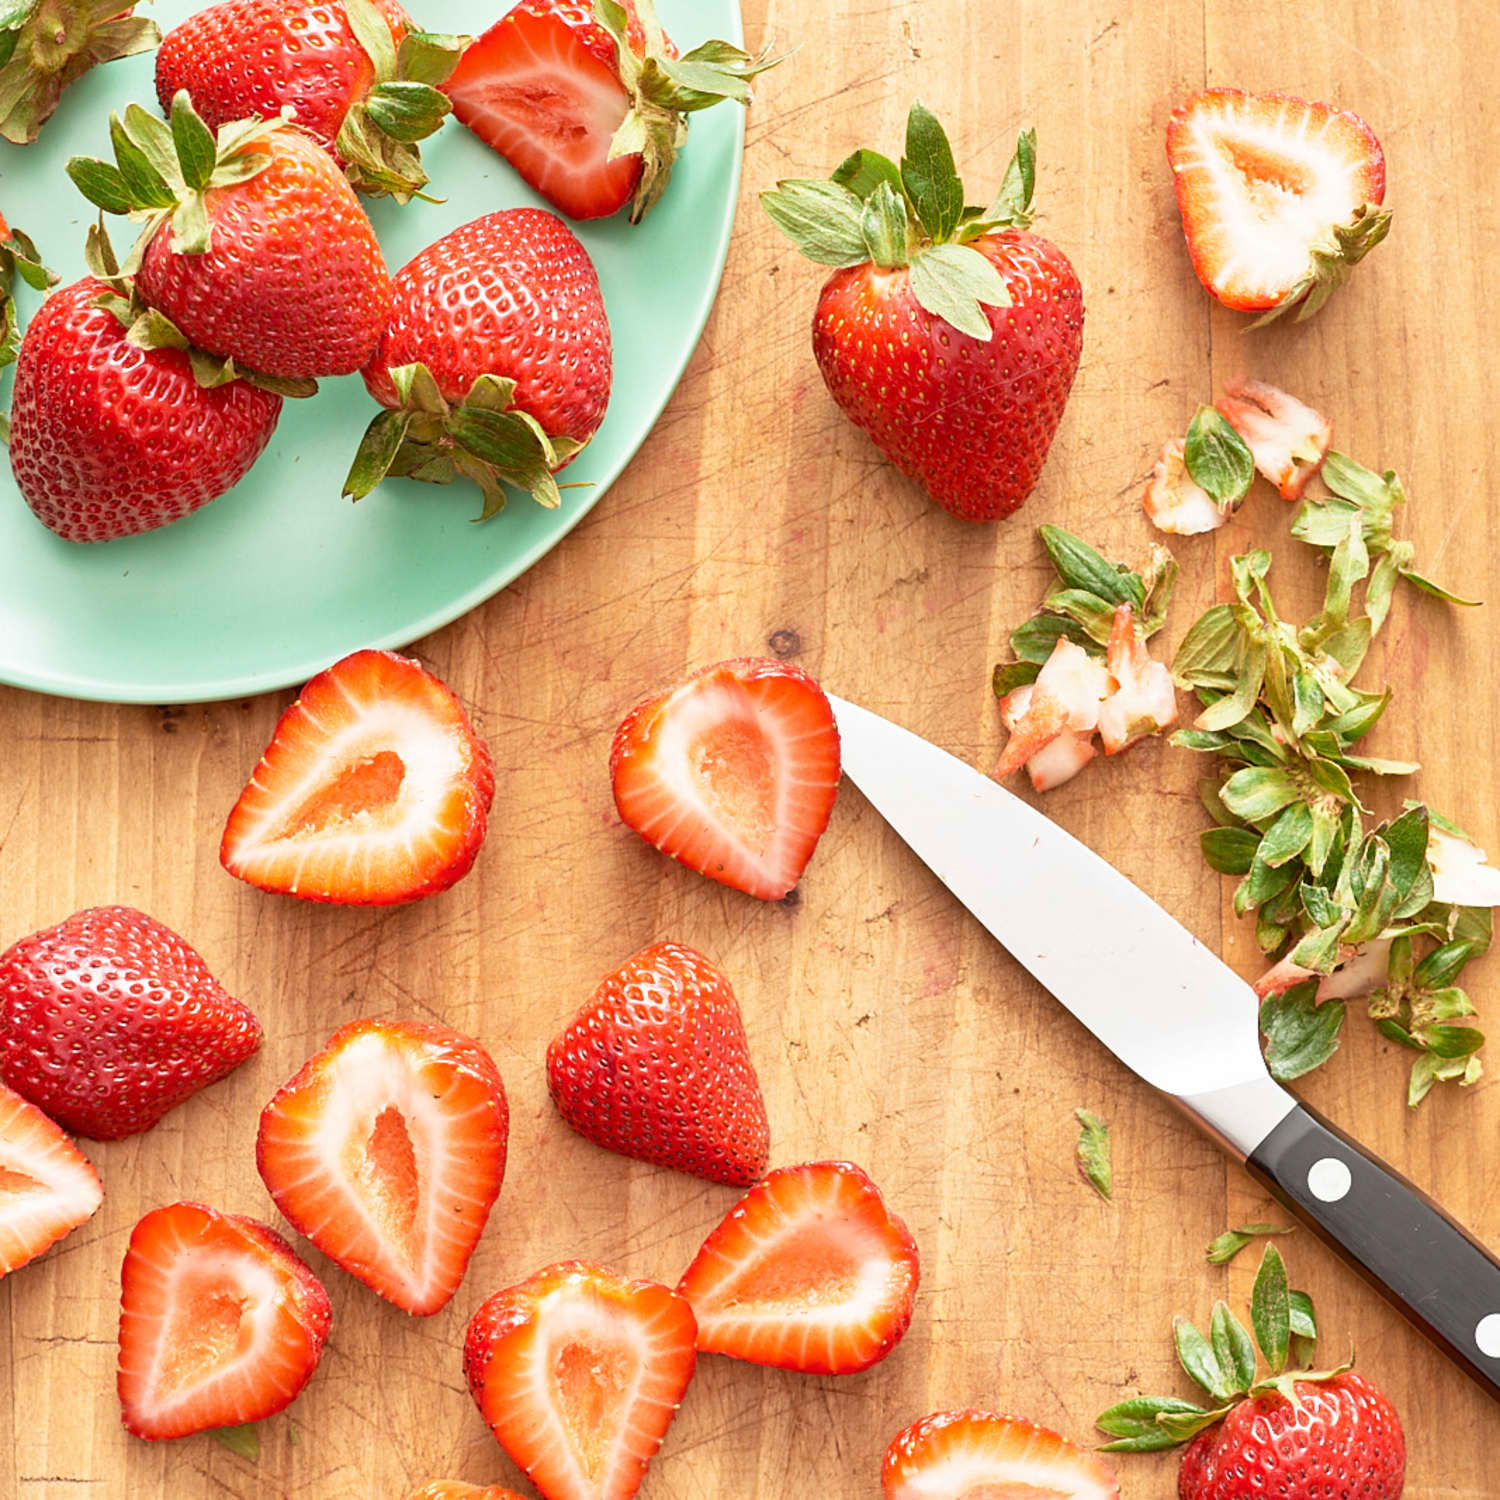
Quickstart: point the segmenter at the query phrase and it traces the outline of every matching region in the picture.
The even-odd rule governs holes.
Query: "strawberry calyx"
[[[1364,203],[1347,223],[1330,225],[1327,233],[1309,246],[1310,269],[1287,293],[1282,300],[1249,325],[1250,329],[1261,327],[1292,311],[1297,323],[1315,314],[1334,291],[1348,280],[1353,267],[1384,239],[1389,231],[1392,215],[1391,209],[1372,203]]]
[[[58,276],[44,265],[33,241],[21,231],[12,229],[0,217],[0,370],[15,362],[19,352],[21,338],[16,303],[11,291],[17,278],[37,292],[44,292],[58,281]],[[4,416],[0,413],[0,442],[5,441]]]
[[[873,150],[861,149],[844,160],[828,180],[786,179],[760,197],[771,219],[805,256],[817,263],[841,269],[870,263],[883,269],[909,268],[912,293],[923,309],[977,340],[988,342],[994,333],[984,308],[1010,306],[1010,295],[998,270],[972,243],[995,230],[1027,228],[1031,223],[1035,175],[1035,130],[1023,132],[995,199],[986,207],[967,205],[946,133],[935,115],[918,101],[909,112],[904,153],[900,164]]]
[[[349,180],[355,188],[372,196],[390,196],[403,204],[420,195],[428,180],[416,144],[437,131],[453,108],[439,86],[449,78],[472,38],[466,35],[408,32],[397,46],[385,18],[370,0],[342,0],[350,27],[373,67],[375,80],[367,95],[349,108],[334,145]]]
[[[477,378],[463,402],[455,405],[446,400],[427,365],[418,361],[389,371],[401,404],[378,414],[367,429],[344,485],[343,494],[358,501],[389,476],[448,485],[460,474],[475,482],[485,499],[480,521],[497,514],[505,506],[505,484],[526,490],[537,503],[552,510],[562,501],[555,473],[587,444],[566,435],[550,435],[531,414],[512,405],[517,381],[490,373]]]
[[[120,0],[12,0],[0,9],[0,136],[20,146],[33,142],[57,106],[64,90],[96,65],[154,49],[162,39],[155,22],[130,15],[131,5]]]
[[[608,160],[639,154],[643,169],[631,203],[629,222],[638,224],[666,189],[677,153],[688,138],[688,115],[729,99],[747,107],[751,100],[750,80],[784,60],[786,54],[771,56],[769,45],[756,55],[723,40],[709,40],[680,57],[674,55],[655,13],[653,0],[634,0],[634,20],[620,0],[595,0],[594,17],[616,43],[616,69],[630,99],[630,109],[612,140]]]
[[[1284,1261],[1274,1245],[1267,1246],[1253,1287],[1250,1310],[1254,1338],[1221,1299],[1213,1307],[1208,1336],[1184,1316],[1173,1319],[1174,1342],[1181,1367],[1213,1400],[1210,1408],[1176,1397],[1138,1396],[1111,1407],[1096,1418],[1097,1427],[1112,1438],[1099,1451],[1152,1452],[1178,1446],[1224,1418],[1244,1400],[1273,1395],[1301,1407],[1296,1385],[1326,1383],[1352,1369],[1352,1360],[1326,1372],[1309,1368],[1318,1337],[1315,1312],[1308,1294],[1289,1288]],[[1257,1346],[1270,1371],[1260,1379]],[[1290,1370],[1288,1360],[1295,1360],[1299,1367]]]

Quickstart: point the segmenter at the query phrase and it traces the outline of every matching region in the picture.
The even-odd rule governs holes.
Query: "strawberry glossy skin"
[[[1390,1402],[1368,1381],[1351,1370],[1326,1381],[1295,1383],[1302,1410],[1275,1394],[1241,1401],[1222,1422],[1199,1434],[1182,1455],[1178,1491],[1180,1500],[1238,1500],[1247,1495],[1287,1496],[1289,1500],[1327,1496],[1339,1500],[1399,1500],[1404,1486],[1406,1447],[1401,1422]]]
[[[1034,489],[1061,418],[1081,354],[1084,312],[1081,285],[1067,256],[1051,242],[1018,229],[983,235],[970,243],[997,268],[1010,294],[1010,307],[983,307],[994,334],[988,343],[970,337],[923,309],[912,294],[907,268],[880,269],[868,263],[835,271],[822,290],[813,325],[813,349],[825,382],[838,405],[903,473],[922,485],[939,505],[964,520],[995,521],[1013,512]]]
[[[339,0],[221,0],[182,21],[165,34],[156,59],[156,90],[164,115],[178,90],[187,89],[198,112],[211,129],[255,115],[273,119],[286,104],[296,109],[295,123],[331,150],[350,106],[365,97],[375,79],[372,64],[357,40]],[[393,42],[398,45],[411,23],[396,0],[373,0],[390,27]]]
[[[494,788],[493,761],[452,691],[416,662],[391,652],[368,650],[353,653],[308,682],[280,720],[255,772],[228,817],[219,856],[226,871],[259,888],[314,901],[354,905],[396,904],[439,893],[467,875],[485,839]]]
[[[131,907],[84,909],[56,926],[21,939],[0,955],[0,1077],[71,1132],[108,1141],[150,1129],[170,1109],[228,1074],[259,1047],[262,1031],[253,1013],[223,990],[195,950],[169,928]]]
[[[426,364],[448,402],[463,402],[478,377],[492,373],[517,381],[513,405],[531,415],[549,434],[587,441],[603,421],[613,380],[610,330],[596,272],[587,251],[561,220],[542,209],[499,210],[463,226],[421,251],[395,278],[394,311],[363,376],[372,396],[388,408],[400,404],[389,370],[417,361]]]
[[[601,982],[591,1000],[547,1049],[548,1086],[561,1113],[573,1128],[605,1149],[735,1186],[750,1186],[763,1175],[770,1143],[763,1097],[749,1055],[741,1013],[727,978],[701,954],[679,943],[656,943],[641,951]]]
[[[225,1214],[202,1204],[180,1202],[149,1212],[133,1229],[123,1264],[117,1386],[125,1427],[137,1437],[157,1441],[260,1420],[285,1409],[310,1379],[320,1360],[331,1320],[331,1305],[322,1284],[275,1231],[253,1219]]]
[[[90,1218],[103,1200],[102,1188],[96,1170],[53,1121],[18,1094],[0,1084],[0,1184],[29,1185],[24,1192],[0,1189],[0,1279],[31,1261]]]
[[[106,541],[155,529],[184,517],[233,487],[259,458],[273,434],[283,405],[280,397],[239,380],[211,390],[198,386],[186,353],[172,349],[143,350],[127,342],[126,329],[110,311],[89,305],[109,289],[87,278],[52,294],[29,322],[17,364],[12,401],[10,454],[17,485],[36,517],[57,535],[74,542]]]
[[[207,191],[205,200],[212,229],[212,247],[202,255],[182,255],[174,248],[170,223],[158,230],[147,249],[136,283],[143,300],[165,313],[194,346],[267,376],[318,377],[353,373],[367,363],[390,317],[394,291],[375,233],[355,193],[325,150],[301,131],[285,128],[273,131],[257,149],[270,155],[271,164],[254,179]]]
[[[256,1146],[257,1169],[284,1217],[334,1261],[379,1294],[416,1316],[432,1315],[446,1305],[461,1281],[504,1179],[510,1118],[503,1083],[491,1057],[474,1039],[440,1026],[416,1022],[358,1021],[345,1026],[274,1096],[261,1115]]]

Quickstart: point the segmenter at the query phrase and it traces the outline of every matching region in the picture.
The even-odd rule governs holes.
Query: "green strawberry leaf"
[[[392,81],[397,75],[397,56],[396,45],[389,25],[379,9],[369,0],[343,0],[344,9],[352,31],[373,65],[376,83]]]
[[[1261,840],[1254,832],[1240,827],[1218,827],[1203,831],[1200,835],[1200,846],[1207,863],[1221,874],[1239,876],[1248,875]],[[1181,744],[1186,736],[1195,732],[1188,731],[1173,737],[1173,743]]]
[[[1291,1331],[1291,1304],[1284,1262],[1275,1245],[1267,1245],[1252,1291],[1251,1316],[1257,1342],[1273,1374],[1279,1375],[1286,1367]]]
[[[170,139],[176,163],[187,187],[196,192],[205,191],[213,174],[217,158],[217,144],[214,134],[190,104],[186,92],[181,92],[173,101],[170,118]],[[137,139],[143,138],[138,130]]]
[[[906,196],[912,204],[921,225],[936,246],[949,242],[964,212],[964,194],[946,133],[935,115],[918,102],[913,104],[908,116],[905,149],[900,169]]]
[[[1007,167],[998,193],[982,216],[989,226],[1026,228],[1031,222],[1035,177],[1036,131],[1031,128],[1019,134],[1015,153]]]
[[[898,165],[882,154],[868,149],[861,149],[846,158],[831,174],[832,182],[852,192],[863,201],[883,182],[889,185],[894,192],[904,197],[905,191]]]
[[[1234,773],[1221,787],[1220,796],[1226,807],[1237,817],[1247,822],[1255,823],[1270,817],[1285,807],[1301,799],[1301,789],[1288,772],[1278,768],[1269,769],[1251,766]]]
[[[121,215],[128,214],[132,207],[131,193],[119,168],[105,161],[93,157],[73,156],[66,164],[67,174],[82,194],[93,204],[106,212]]]
[[[1040,671],[1040,665],[1032,661],[1019,660],[1008,664],[999,664],[995,667],[992,678],[992,688],[997,698],[1003,698],[1019,687],[1034,682]]]
[[[1185,440],[1184,460],[1190,477],[1224,511],[1239,503],[1248,491],[1255,475],[1254,460],[1249,448],[1236,429],[1212,405],[1200,405],[1189,426]]]
[[[1115,605],[1129,603],[1139,615],[1145,608],[1145,587],[1141,578],[1128,570],[1115,566],[1094,549],[1075,536],[1054,525],[1044,525],[1038,528],[1038,534],[1060,578],[1066,586],[1095,594]]]
[[[1478,607],[1482,601],[1465,598],[1449,591],[1422,575],[1412,568],[1399,568],[1400,576],[1422,592],[1449,603],[1465,607]]]
[[[807,258],[818,264],[841,268],[862,264],[870,260],[862,229],[864,201],[846,187],[830,181],[790,179],[779,181],[775,190],[761,193],[760,201],[773,222]]]
[[[1180,1363],[1187,1374],[1219,1402],[1227,1400],[1231,1393],[1232,1382],[1229,1374],[1221,1365],[1212,1345],[1189,1319],[1179,1316],[1173,1320],[1173,1334]]]
[[[1012,651],[1020,661],[1040,666],[1046,662],[1055,648],[1057,640],[1064,637],[1098,655],[1097,648],[1084,630],[1072,619],[1043,614],[1028,619],[1012,633],[1009,642]]]
[[[134,207],[173,209],[177,204],[178,198],[166,178],[153,162],[150,154],[132,139],[119,115],[113,113],[110,118],[110,132],[117,163]]]
[[[1292,1226],[1257,1223],[1227,1230],[1210,1243],[1206,1252],[1206,1259],[1211,1265],[1222,1265],[1231,1261],[1256,1238],[1264,1236],[1285,1235],[1294,1232]]]
[[[1345,1004],[1334,999],[1320,1005],[1314,1000],[1316,982],[1306,981],[1262,1002],[1257,1023],[1266,1041],[1266,1060],[1272,1076],[1279,1082],[1291,1081],[1322,1065],[1336,1052],[1345,1015]]]
[[[399,45],[397,57],[396,77],[401,80],[426,84],[436,87],[447,81],[473,38],[460,34],[444,34],[416,31],[406,33]]]
[[[1279,868],[1302,855],[1311,839],[1313,823],[1311,810],[1304,801],[1296,801],[1285,808],[1276,818],[1262,840],[1258,850],[1258,858],[1268,867]]]
[[[1254,1345],[1248,1332],[1230,1311],[1226,1303],[1221,1300],[1214,1305],[1211,1318],[1210,1340],[1219,1368],[1227,1374],[1226,1384],[1228,1388],[1221,1399],[1247,1391],[1255,1380],[1257,1363]]]
[[[1135,1397],[1111,1407],[1096,1418],[1096,1427],[1117,1440],[1100,1446],[1101,1452],[1153,1452],[1175,1447],[1185,1440],[1166,1430],[1158,1418],[1165,1416],[1190,1419],[1201,1418],[1205,1426],[1221,1418],[1224,1412],[1209,1412],[1192,1403],[1173,1397]]]
[[[258,1428],[254,1423],[213,1429],[208,1433],[213,1439],[233,1454],[253,1464],[258,1462],[261,1454],[261,1446]]]
[[[365,99],[365,107],[372,122],[387,135],[398,141],[409,144],[425,139],[439,129],[452,109],[451,102],[440,89],[422,82],[395,80],[377,84]]]
[[[917,252],[911,265],[911,289],[921,307],[961,332],[985,343],[993,338],[993,329],[983,307],[1009,307],[1010,295],[998,270],[982,253],[965,245],[939,244]],[[891,191],[883,184],[871,198],[872,204]]]
[[[1172,665],[1173,678],[1180,687],[1189,688],[1202,684],[1206,676],[1215,684],[1233,669],[1240,648],[1242,629],[1232,607],[1227,604],[1217,604],[1209,609],[1192,625],[1180,644]]]
[[[1112,1170],[1110,1146],[1110,1128],[1107,1123],[1086,1109],[1079,1108],[1074,1111],[1081,1128],[1076,1154],[1080,1174],[1106,1202],[1110,1201],[1112,1190]]]
[[[888,183],[880,183],[865,201],[861,214],[861,232],[871,260],[879,267],[899,267],[907,264],[908,217],[905,201],[894,192]],[[917,290],[917,276],[914,268],[911,285],[921,301],[921,294]]]

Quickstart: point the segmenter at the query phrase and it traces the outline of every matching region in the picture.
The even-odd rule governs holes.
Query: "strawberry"
[[[706,667],[665,693],[636,705],[616,731],[609,760],[616,806],[623,821],[656,848],[701,874],[765,900],[780,900],[795,886],[828,822],[840,777],[839,737],[831,706],[815,681],[797,666],[770,659],[742,658]]]
[[[515,1492],[498,1486],[477,1487],[458,1481],[435,1481],[412,1493],[406,1500],[523,1500]]]
[[[438,130],[452,106],[437,86],[455,66],[467,38],[429,35],[416,30],[398,0],[222,0],[178,23],[164,38],[156,60],[156,90],[164,114],[184,89],[207,124],[214,129],[251,116],[274,118],[291,105],[296,123],[336,157],[357,189],[407,200],[428,182],[414,143]]]
[[[1023,1419],[974,1409],[936,1412],[912,1424],[892,1441],[881,1464],[884,1500],[938,1500],[942,1497],[1014,1496],[1026,1500],[1118,1500],[1120,1492],[1112,1472],[1100,1459],[1050,1430]]]
[[[1214,1307],[1210,1338],[1182,1317],[1175,1321],[1174,1336],[1182,1365],[1211,1397],[1211,1409],[1172,1397],[1135,1397],[1099,1415],[1098,1426],[1115,1439],[1103,1451],[1155,1451],[1188,1442],[1179,1467],[1179,1500],[1236,1500],[1252,1494],[1304,1500],[1333,1495],[1361,1500],[1399,1500],[1404,1486],[1405,1442],[1400,1420],[1391,1404],[1372,1384],[1345,1365],[1327,1373],[1287,1369],[1290,1352],[1310,1355],[1317,1336],[1315,1314],[1307,1294],[1288,1290],[1284,1262],[1274,1245],[1266,1248],[1252,1296],[1252,1321],[1270,1376],[1260,1380],[1254,1342],[1222,1301]]]
[[[866,1369],[889,1355],[910,1324],[919,1271],[917,1247],[903,1221],[888,1210],[876,1185],[856,1166],[839,1162],[821,1162],[775,1170],[740,1202],[712,1232],[681,1279],[678,1290],[691,1303],[698,1320],[698,1348],[758,1364],[810,1373],[847,1374]]]
[[[314,901],[359,905],[395,904],[442,892],[468,872],[483,842],[495,784],[491,758],[452,691],[414,661],[387,651],[363,650],[344,658],[308,682],[295,702],[284,712],[255,772],[228,816],[219,856],[226,871],[257,887]]]
[[[137,909],[117,906],[82,910],[56,926],[24,937],[0,955],[0,1078],[71,1132],[107,1141],[149,1130],[166,1112],[225,1076],[259,1048],[262,1031],[253,1013],[222,989],[196,951],[172,930]]]
[[[122,1270],[118,1389],[125,1427],[137,1437],[159,1440],[256,1421],[281,1411],[297,1396],[319,1364],[332,1311],[324,1286],[278,1234],[258,1221],[183,1201],[148,1213],[133,1229]]]
[[[194,347],[261,375],[299,380],[354,372],[369,359],[391,313],[393,288],[373,229],[349,184],[317,140],[279,121],[239,121],[213,134],[197,115],[184,91],[173,100],[170,126],[135,105],[110,120],[119,168],[97,159],[74,157],[67,171],[85,196],[107,212],[143,215],[146,224],[124,270],[135,273],[139,296]]]
[[[1256,470],[1277,488],[1284,500],[1299,500],[1312,477],[1321,469],[1331,444],[1332,424],[1313,409],[1266,382],[1247,379],[1227,383],[1224,398],[1218,404],[1219,413],[1233,426],[1250,450]]]
[[[749,54],[727,42],[711,41],[682,58],[656,20],[652,0],[523,0],[469,47],[444,86],[459,120],[508,161],[529,185],[570,218],[589,219],[612,215],[630,201],[632,222],[638,222],[664,192],[676,155],[687,138],[687,115],[729,98],[749,104],[749,80],[781,60]]]
[[[435,1024],[364,1020],[345,1025],[272,1099],[261,1114],[256,1149],[257,1167],[280,1212],[327,1256],[382,1296],[416,1316],[436,1313],[452,1299],[498,1195],[505,1171],[509,1117],[504,1087],[490,1055],[473,1039]]]
[[[1196,94],[1172,111],[1166,141],[1185,236],[1195,272],[1208,292],[1229,308],[1265,312],[1264,322],[1294,308],[1299,321],[1315,312],[1352,269],[1388,233],[1391,211],[1384,209],[1385,163],[1379,140],[1356,114],[1288,95],[1248,93],[1237,89],[1213,88]]]
[[[642,950],[601,981],[590,1001],[552,1042],[547,1053],[548,1083],[555,1103],[572,1128],[606,1149],[733,1186],[750,1186],[764,1174],[769,1146],[768,1123],[759,1083],[750,1060],[742,1017],[727,977],[698,952],[679,943],[661,942]]]
[[[1016,510],[1034,489],[1062,415],[1081,352],[1083,297],[1073,266],[1054,244],[1028,233],[1034,177],[1034,131],[1022,136],[997,198],[987,209],[968,209],[947,138],[936,117],[917,103],[907,119],[906,157],[900,166],[871,150],[858,151],[835,171],[831,182],[788,180],[761,198],[772,219],[812,261],[836,267],[820,294],[813,327],[814,354],[833,399],[902,473],[922,484],[940,506],[965,520],[996,521]]]
[[[102,1188],[96,1170],[53,1121],[19,1095],[0,1085],[0,1279],[28,1263],[91,1217],[102,1203]]]
[[[540,209],[512,209],[487,215],[459,228],[425,249],[396,275],[394,314],[363,374],[371,395],[387,409],[369,426],[344,490],[360,499],[389,473],[445,484],[462,473],[482,488],[486,518],[504,507],[503,481],[526,489],[545,507],[561,503],[553,472],[564,466],[587,444],[603,420],[612,385],[611,335],[595,269],[586,249],[558,218]]]
[[[487,1299],[469,1322],[463,1364],[471,1393],[497,1440],[547,1500],[628,1500],[636,1494],[694,1373],[696,1324],[689,1304],[671,1289],[649,1281],[627,1281],[604,1267],[578,1260],[553,1265]]]
[[[161,38],[155,22],[134,16],[134,0],[114,4],[107,0],[15,0],[0,10],[0,137],[21,146],[33,142],[60,102],[62,92],[96,65],[152,50]]]

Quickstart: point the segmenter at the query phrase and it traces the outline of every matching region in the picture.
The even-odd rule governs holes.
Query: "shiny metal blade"
[[[996,939],[1132,1071],[1181,1102],[1241,1153],[1251,1151],[1294,1105],[1292,1097],[1270,1080],[1259,1048],[1256,997],[1247,984],[1166,912],[1098,855],[991,779],[921,738],[866,710],[830,695],[840,731],[844,772],[926,864]]]

